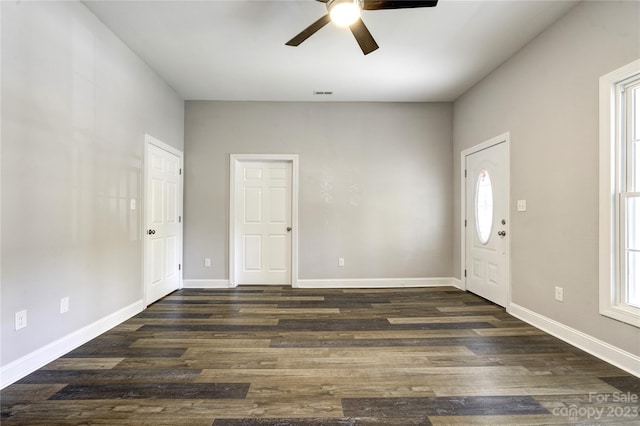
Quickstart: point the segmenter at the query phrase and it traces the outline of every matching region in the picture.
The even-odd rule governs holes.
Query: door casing
[[[466,188],[467,180],[465,177],[466,161],[466,157],[480,151],[502,143],[506,143],[506,162],[505,166],[506,170],[506,187],[505,194],[507,207],[505,212],[509,237],[506,242],[506,257],[505,261],[507,270],[505,275],[507,281],[506,285],[507,291],[506,305],[505,307],[509,312],[511,301],[511,228],[510,211],[511,207],[510,194],[510,133],[506,132],[477,145],[462,151],[460,159],[460,245],[460,258],[461,256],[460,271],[461,281],[463,290],[467,290],[467,280],[465,276],[466,264],[466,234],[465,219],[467,206],[466,205]]]
[[[291,276],[291,285],[294,289],[298,287],[298,188],[298,177],[299,173],[298,160],[298,155],[294,154],[230,154],[230,188],[229,211],[229,287],[237,287],[237,281],[235,275],[236,264],[237,260],[235,254],[236,214],[235,207],[237,195],[235,189],[236,175],[239,169],[238,165],[242,162],[259,161],[275,161],[290,162],[292,171],[291,194],[291,262],[290,272]]]

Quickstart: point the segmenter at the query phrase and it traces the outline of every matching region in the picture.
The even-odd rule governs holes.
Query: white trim
[[[4,366],[0,370],[0,389],[4,388],[80,346],[95,338],[139,313],[144,309],[143,300],[141,299],[113,313],[36,350]]]
[[[533,326],[599,358],[636,376],[640,377],[640,357],[616,347],[589,335],[532,311],[514,303],[510,303],[509,313]]]
[[[221,289],[234,288],[230,285],[230,281],[226,279],[183,279],[183,288],[196,289]]]
[[[460,279],[453,277],[451,286],[452,285],[457,288],[461,290],[466,291],[465,287],[464,289],[463,287],[463,283]]]
[[[466,216],[466,158],[468,154],[466,149],[461,152],[460,169],[460,224],[459,222],[460,230],[460,273],[461,289],[466,290],[466,228],[465,224]]]
[[[183,158],[183,152],[176,148],[163,142],[147,133],[145,133],[145,142],[151,144],[155,146],[171,153],[176,156]]]
[[[347,279],[337,278],[339,279],[298,279],[298,288],[394,288],[417,287],[426,287],[453,286],[460,289],[459,280],[451,277],[436,277],[434,278],[369,278]]]
[[[617,179],[617,164],[619,157],[617,150],[617,130],[615,108],[616,97],[615,88],[617,84],[638,73],[640,69],[640,60],[637,60],[599,78],[599,310],[600,314],[640,328],[640,318],[636,310],[631,309],[620,303],[615,279],[618,274],[616,262],[617,258],[616,236],[618,235],[617,221],[613,219],[616,215],[616,194],[618,190]]]
[[[148,152],[148,146],[151,145],[168,152],[178,157],[182,174],[180,175],[179,192],[179,215],[182,219],[179,228],[179,265],[184,266],[183,256],[184,246],[184,228],[184,153],[181,151],[155,138],[149,134],[145,133],[144,138],[144,181],[142,186],[141,205],[142,219],[141,223],[143,224],[142,235],[143,244],[142,251],[143,266],[142,287],[144,298],[144,305],[146,306],[155,301],[148,301],[147,283],[148,265],[147,253],[149,252],[149,240],[146,236],[146,231],[149,226],[147,222],[147,198],[148,164],[149,157]],[[183,275],[184,269],[182,266],[179,272],[179,278],[178,288],[183,288]]]
[[[466,229],[464,223],[466,212],[466,180],[465,176],[466,162],[466,157],[477,152],[484,150],[501,143],[505,143],[506,151],[506,172],[507,176],[506,187],[506,203],[507,207],[506,211],[507,231],[509,238],[507,238],[506,256],[507,278],[507,298],[505,307],[508,307],[511,302],[511,295],[512,291],[511,286],[511,222],[510,215],[511,211],[510,186],[511,182],[510,165],[510,132],[506,132],[484,142],[462,151],[460,158],[460,204],[461,208],[460,213],[460,256],[461,260],[460,269],[460,289],[467,290],[465,273],[466,265]]]
[[[237,283],[235,277],[235,240],[234,236],[235,226],[235,186],[236,166],[238,162],[247,161],[283,161],[292,163],[291,202],[292,211],[291,215],[292,226],[291,237],[291,285],[294,289],[298,287],[298,207],[299,187],[299,163],[297,154],[230,154],[230,179],[229,186],[230,190],[229,209],[229,279],[230,287],[236,287]]]

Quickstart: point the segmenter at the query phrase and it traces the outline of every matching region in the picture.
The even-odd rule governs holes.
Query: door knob
[[[151,229],[147,231],[148,235],[152,235],[155,234],[156,231]]]
[[[502,237],[506,236],[506,231],[500,231],[499,230],[498,235]]]
[[[286,228],[287,232],[289,232],[293,229],[290,227],[288,227]]]

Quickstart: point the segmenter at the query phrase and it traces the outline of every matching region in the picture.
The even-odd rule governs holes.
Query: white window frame
[[[626,136],[628,129],[625,128],[627,109],[621,89],[632,81],[640,80],[640,60],[635,61],[600,78],[600,156],[599,239],[599,283],[600,289],[599,306],[601,314],[640,328],[640,308],[627,303],[625,278],[626,270],[626,253],[625,234],[626,228],[625,205],[628,198],[640,196],[639,192],[631,192],[628,187],[630,170],[630,162],[625,161],[625,152],[628,142]]]

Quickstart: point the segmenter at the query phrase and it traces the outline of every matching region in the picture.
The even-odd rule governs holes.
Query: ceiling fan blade
[[[375,41],[371,34],[360,17],[356,22],[349,27],[361,48],[365,56],[373,51],[375,51],[379,47]]]
[[[298,46],[312,35],[330,22],[330,17],[328,13],[306,28],[301,32],[286,43],[285,44],[289,46]]]
[[[408,8],[431,7],[437,6],[438,0],[364,0],[363,10],[368,10],[403,9]]]

